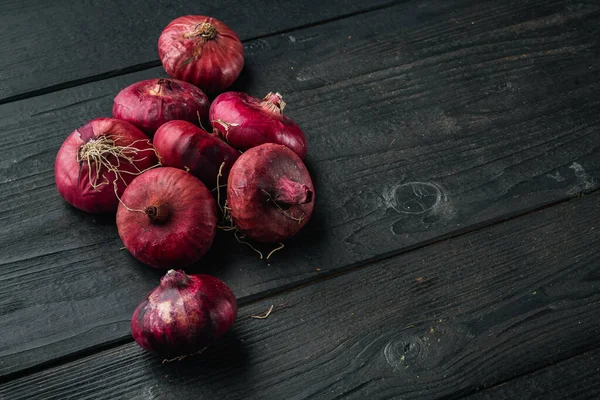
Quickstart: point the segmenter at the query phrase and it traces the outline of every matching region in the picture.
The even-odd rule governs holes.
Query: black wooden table
[[[596,399],[600,393],[600,0],[569,0],[251,1],[149,1],[145,0],[79,1],[4,0],[0,2],[0,300],[0,399],[301,399],[449,398],[490,399]],[[156,41],[163,27],[176,16],[201,13],[221,19],[238,32],[244,41],[246,66],[234,88],[259,97],[274,90],[284,93],[288,115],[304,129],[310,143],[307,163],[317,186],[316,212],[304,231],[267,262],[222,231],[213,249],[191,272],[212,274],[224,280],[234,291],[240,304],[239,318],[225,339],[199,356],[168,364],[140,349],[130,337],[129,320],[135,305],[158,283],[161,273],[137,262],[122,248],[112,216],[101,217],[78,212],[65,203],[54,188],[53,163],[58,148],[68,134],[92,118],[110,115],[113,97],[122,88],[138,80],[166,75],[157,59]],[[249,318],[274,307],[267,319]]]

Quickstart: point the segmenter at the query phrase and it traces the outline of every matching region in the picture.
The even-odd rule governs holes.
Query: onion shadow
[[[198,355],[190,356],[183,359],[158,363],[154,368],[161,372],[157,375],[168,381],[171,388],[182,387],[189,393],[190,387],[198,387],[199,391],[222,392],[228,388],[243,385],[247,379],[248,352],[235,327],[221,339]]]
[[[232,91],[248,93],[253,91],[253,83],[255,82],[254,77],[253,79],[254,74],[252,70],[252,66],[245,65],[240,74],[236,80],[226,91]]]

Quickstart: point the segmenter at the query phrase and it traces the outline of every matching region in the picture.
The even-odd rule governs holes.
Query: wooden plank
[[[11,400],[34,398],[42,393],[47,399],[81,398],[139,399],[146,398],[209,399],[219,398],[236,399],[258,398],[273,399],[379,399],[388,398],[419,399],[454,398],[531,371],[600,344],[600,293],[599,289],[600,263],[600,192],[436,244],[241,308],[233,331],[226,340],[200,356],[179,363],[161,364],[161,360],[144,352],[133,342],[10,382],[0,387],[0,394]],[[252,319],[248,315],[262,315],[271,304],[275,310],[264,320]]]
[[[358,1],[354,0],[318,1],[313,0],[300,2],[288,0],[262,1],[243,0],[232,4],[227,0],[211,1],[176,0],[167,2],[156,0],[116,0],[97,2],[90,1],[76,2],[32,0],[5,0],[0,7],[0,48],[4,51],[0,61],[0,103],[38,93],[87,81],[131,71],[159,66],[157,47],[158,37],[166,25],[173,19],[182,15],[195,14],[209,15],[221,20],[234,29],[243,40],[260,37],[302,26],[383,7],[393,2],[385,0]]]
[[[247,74],[238,87],[257,95],[276,89],[287,95],[289,115],[305,129],[309,142],[308,165],[316,180],[317,206],[311,224],[268,264],[258,260],[253,252],[221,234],[212,253],[195,270],[224,278],[243,302],[369,261],[391,255],[597,188],[600,181],[600,101],[598,28],[599,8],[592,5],[572,8],[559,1],[477,2],[458,0],[451,2],[412,1],[396,7],[249,43]],[[136,80],[158,75],[158,68],[0,106],[0,143],[2,147],[0,205],[1,280],[0,311],[0,375],[11,373],[97,345],[128,337],[130,314],[142,296],[158,282],[159,273],[135,262],[121,247],[112,219],[84,215],[66,206],[54,189],[52,166],[56,151],[67,134],[90,118],[107,114],[118,89]]]
[[[596,348],[583,354],[552,365],[486,390],[484,390],[464,399],[467,400],[476,400],[529,399],[562,400],[566,399],[573,400],[590,400],[600,398],[600,349]]]

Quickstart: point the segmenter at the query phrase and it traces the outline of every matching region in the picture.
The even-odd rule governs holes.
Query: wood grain
[[[505,399],[516,400],[520,399],[571,400],[594,400],[600,398],[600,349],[596,349],[539,370],[465,398],[465,400],[501,400]]]
[[[17,99],[21,97],[122,73],[159,66],[157,49],[158,37],[166,25],[176,17],[192,14],[208,15],[221,20],[234,29],[243,40],[265,36],[324,21],[383,7],[392,1],[386,0],[357,1],[353,0],[319,1],[304,1],[300,2],[287,0],[263,1],[244,0],[233,3],[225,0],[200,2],[189,0],[159,1],[138,0],[82,1],[4,0],[1,7],[0,20],[0,47],[3,51],[0,61],[0,103]]]
[[[305,130],[309,143],[308,166],[316,180],[317,204],[313,219],[299,237],[287,243],[271,262],[259,261],[251,250],[238,245],[230,236],[220,235],[211,254],[192,271],[217,275],[231,286],[241,303],[367,262],[389,256],[598,188],[600,180],[600,56],[599,35],[600,5],[557,1],[455,1],[411,1],[391,8],[247,43],[247,68],[237,87],[259,96],[276,89],[286,95],[288,114]],[[0,300],[0,376],[129,336],[129,315],[145,293],[158,283],[159,273],[135,262],[121,247],[112,218],[81,214],[65,205],[54,188],[52,168],[56,151],[68,133],[91,118],[109,114],[113,96],[126,84],[161,74],[159,68],[102,81],[0,106],[0,145],[4,149],[0,165],[0,258],[2,291]]]
[[[343,399],[452,399],[570,357],[600,344],[600,263],[600,192],[436,244],[317,283],[242,307],[233,330],[226,339],[199,357],[161,365],[161,360],[144,352],[133,342],[16,380],[0,387],[0,396],[10,400],[37,398],[54,399],[76,398],[145,399],[215,399],[299,399],[304,398]],[[266,320],[252,319],[249,315],[261,315],[273,304],[275,309]]]

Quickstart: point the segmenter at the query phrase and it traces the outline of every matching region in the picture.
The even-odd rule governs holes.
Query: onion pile
[[[309,221],[314,209],[315,191],[311,177],[302,160],[307,154],[306,138],[300,127],[282,113],[286,104],[279,93],[270,93],[262,100],[241,92],[223,92],[237,79],[244,65],[243,46],[236,33],[223,23],[211,17],[190,15],[174,19],[161,33],[158,43],[158,54],[169,78],[155,78],[134,83],[121,90],[114,99],[112,118],[95,118],[71,133],[59,149],[55,163],[55,176],[58,192],[73,207],[92,213],[115,213],[118,233],[125,246],[134,258],[151,267],[168,271],[156,289],[136,308],[131,321],[132,336],[142,348],[166,357],[180,357],[199,352],[227,333],[237,316],[237,303],[232,291],[219,279],[205,275],[188,275],[180,269],[197,265],[213,244],[217,227],[233,232],[238,241],[248,244],[244,239],[262,243],[278,243],[296,235]],[[205,92],[217,95],[211,106]]]

